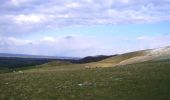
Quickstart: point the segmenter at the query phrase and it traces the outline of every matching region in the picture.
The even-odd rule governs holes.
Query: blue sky
[[[65,56],[69,56],[80,57],[92,55],[108,55],[133,51],[145,49],[156,48],[170,45],[170,0],[107,0],[107,2],[103,0],[47,0],[0,0],[0,53],[10,53],[29,54],[42,55]]]

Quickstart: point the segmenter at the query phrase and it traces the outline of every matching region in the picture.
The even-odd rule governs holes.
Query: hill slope
[[[86,64],[88,65],[86,66],[93,67],[91,68],[96,67],[108,67],[115,66],[124,65],[138,63],[148,61],[158,61],[156,60],[160,61],[158,60],[170,59],[170,47],[164,47],[162,48],[152,49],[139,51],[127,53],[123,54],[108,58],[98,62]]]
[[[170,100],[170,92],[169,94],[170,88],[170,61],[162,60],[164,61],[158,61],[148,62],[123,66],[112,67],[108,68],[86,69],[64,70],[60,70],[60,66],[52,66],[54,67],[43,66],[52,70],[48,71],[38,70],[33,71],[35,72],[25,70],[23,73],[12,73],[0,74],[0,100],[83,100],[132,100],[130,99],[139,100]],[[62,61],[56,64],[60,64],[63,65]],[[74,68],[74,66],[71,67]]]
[[[72,68],[72,66],[80,66],[85,68],[89,68],[104,67],[111,67],[115,66],[126,65],[131,64],[144,62],[149,61],[156,61],[170,59],[170,47],[165,47],[161,48],[153,49],[137,51],[123,54],[111,56],[88,57],[75,61],[78,63],[70,63],[66,65],[68,69],[69,68]],[[52,65],[47,63],[46,65],[55,66],[62,66],[64,65],[59,65],[57,61],[56,63],[55,60]],[[66,63],[68,62],[63,62]],[[91,60],[93,61],[90,61]]]

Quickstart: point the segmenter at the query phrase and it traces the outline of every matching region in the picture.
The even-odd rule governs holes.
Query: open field
[[[16,72],[12,73],[8,73],[0,74],[0,100],[83,100],[141,100],[170,100],[170,72],[170,60],[164,60],[166,61],[148,62],[130,65],[112,67],[110,68],[102,68],[86,69],[82,66],[77,65],[77,66],[73,65],[63,65],[60,63],[60,67],[58,66],[42,65],[45,67],[42,67],[25,70],[21,73]],[[52,65],[59,64],[53,62]],[[61,66],[65,66],[66,67],[61,67]]]

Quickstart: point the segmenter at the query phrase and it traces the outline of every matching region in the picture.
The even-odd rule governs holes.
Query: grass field
[[[120,66],[108,68],[103,68],[85,69],[83,66],[85,65],[69,65],[71,64],[64,65],[59,62],[60,66],[56,66],[45,65],[32,69],[24,70],[23,73],[14,72],[10,73],[0,73],[0,100],[170,100],[170,70],[170,61],[166,61],[152,62],[147,62],[143,63],[124,66]],[[59,64],[53,62],[52,65]]]

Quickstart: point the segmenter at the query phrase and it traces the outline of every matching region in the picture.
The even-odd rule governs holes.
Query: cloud
[[[140,36],[136,38],[139,43],[141,49],[156,48],[160,47],[169,46],[170,44],[170,35],[163,35],[151,36],[147,35],[149,36]]]
[[[51,37],[44,37],[44,39],[40,41],[52,42],[56,42],[56,39]]]
[[[99,38],[102,36],[91,37],[88,35],[83,36],[77,35],[82,33],[72,34],[62,32],[57,32],[53,38],[50,29],[56,29],[65,28],[64,31],[68,32],[66,27],[75,27],[95,25],[125,24],[130,23],[132,24],[149,23],[161,22],[170,21],[170,0],[106,0],[108,1],[102,0],[0,0],[0,52],[27,53],[36,54],[72,56],[96,55],[99,54],[112,54],[126,52],[134,50],[144,49],[149,48],[169,45],[170,39],[168,35],[152,36],[146,35],[138,37],[132,40],[132,37],[122,37],[112,38],[107,36],[101,39]],[[35,33],[41,34],[41,31],[43,34],[45,30],[45,34],[41,37],[36,37]],[[30,33],[33,38],[33,35],[35,39],[28,39]],[[57,34],[63,34],[61,33],[68,34],[57,37]],[[70,29],[70,33],[74,32]],[[96,32],[91,34],[98,34]],[[131,34],[130,32],[126,34]],[[20,37],[25,37],[24,39]]]
[[[16,16],[13,18],[13,21],[17,24],[22,24],[20,25],[29,24],[34,24],[44,22],[42,21],[46,18],[42,15],[31,14],[29,15],[21,15],[23,14]]]
[[[103,52],[100,47],[100,45],[103,45],[94,38],[77,36],[65,35],[67,36],[56,37],[52,37],[46,36],[38,40],[27,40],[19,38],[9,37],[0,38],[0,52],[16,53],[29,54],[45,55],[68,56],[85,56],[90,54],[94,55],[98,54],[102,54]],[[99,52],[96,52],[97,51]]]
[[[75,37],[71,36],[67,35],[69,36],[65,36],[65,39],[71,39]]]
[[[65,3],[65,7],[70,8],[80,8],[81,6],[81,4],[79,3],[74,2],[66,4]]]
[[[15,53],[31,54],[42,55],[71,56],[78,57],[82,57],[92,55],[99,55],[103,54],[108,55],[117,54],[134,51],[152,48],[156,48],[170,45],[170,35],[162,35],[152,36],[150,35],[140,36],[132,39],[131,37],[109,37],[106,39],[102,38],[90,37],[86,37],[78,35],[73,35],[69,34],[71,35],[65,35],[57,37],[55,37],[45,36],[38,39],[33,40],[33,39],[26,39],[11,37],[6,37],[0,38],[0,52]]]
[[[31,0],[12,0],[10,1],[12,5],[17,6],[21,5],[21,4],[29,2]]]
[[[2,0],[0,2],[0,13],[1,11],[0,18],[0,28],[4,30],[0,33],[7,34],[11,34],[29,33],[38,31],[44,29],[52,29],[64,27],[84,26],[91,25],[116,24],[129,23],[149,23],[163,21],[170,21],[170,1],[168,0],[137,0],[139,1],[133,0],[107,0],[107,2],[102,0],[80,0],[76,1],[72,0],[56,0],[58,1],[50,0],[46,1],[46,0],[5,0],[6,1]],[[22,25],[22,30],[17,30],[21,27]]]

